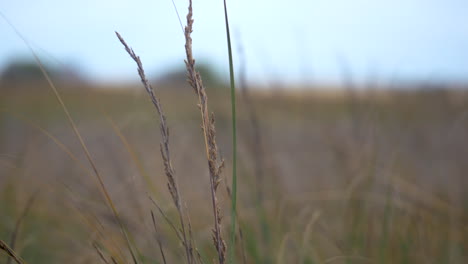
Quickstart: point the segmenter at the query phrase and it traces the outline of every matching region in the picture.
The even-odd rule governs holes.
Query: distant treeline
[[[26,59],[11,60],[1,71],[0,76],[0,81],[3,87],[14,87],[21,85],[36,83],[45,81],[44,75],[40,67],[35,61]],[[84,82],[84,78],[76,68],[68,65],[59,68],[57,67],[52,67],[48,65],[43,65],[44,69],[50,77],[57,81],[65,81],[71,83],[77,83]]]
[[[3,68],[0,68],[0,89],[33,89],[39,85],[47,84],[42,70],[34,60],[26,59],[15,59],[6,64]],[[63,65],[59,67],[43,64],[44,69],[54,82],[64,83],[68,86],[76,86],[80,87],[90,83],[81,72],[79,68],[68,65]],[[172,87],[184,87],[187,82],[186,70],[182,67],[177,68],[171,68],[162,74],[158,74],[159,77],[152,80],[159,88]],[[201,63],[197,65],[197,69],[203,77],[204,82],[207,87],[214,88],[226,87],[226,84],[212,65],[205,63]]]

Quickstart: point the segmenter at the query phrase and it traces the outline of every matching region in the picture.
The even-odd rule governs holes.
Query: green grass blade
[[[229,60],[230,82],[231,98],[232,120],[232,145],[233,143],[232,152],[232,181],[231,214],[231,225],[230,242],[228,248],[228,263],[234,263],[235,259],[234,259],[236,227],[237,215],[236,216],[237,198],[237,139],[236,116],[236,94],[235,89],[234,70],[233,63],[231,42],[229,25],[227,9],[226,0],[224,0],[224,8],[226,31],[228,50]]]

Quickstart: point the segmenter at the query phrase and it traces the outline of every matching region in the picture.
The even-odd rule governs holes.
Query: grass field
[[[408,92],[368,93],[364,96],[315,92],[256,92],[250,97],[258,118],[253,126],[244,100],[238,104],[239,144],[239,221],[242,232],[236,247],[238,263],[255,263],[464,263],[467,259],[467,222],[468,198],[466,194],[468,111],[468,96],[462,91],[433,91],[429,92]],[[30,87],[22,92],[10,92],[1,97],[0,192],[1,200],[0,239],[8,243],[15,236],[15,250],[29,263],[97,263],[101,261],[93,243],[107,257],[113,255],[117,263],[130,261],[119,226],[106,206],[79,145],[58,104],[46,87]],[[156,200],[170,220],[177,224],[177,214],[168,191],[158,144],[160,138],[156,116],[147,97],[138,87],[116,91],[88,89],[76,90],[64,89],[63,97],[98,167],[112,199],[144,263],[162,263],[156,237],[160,239],[168,263],[184,262],[183,246],[149,198]],[[197,99],[188,88],[175,91],[163,88],[159,93],[171,131],[171,150],[180,190],[190,217],[194,240],[204,263],[211,263],[216,254],[211,241],[212,212],[210,206],[208,173],[203,152],[203,141],[196,105]],[[221,156],[230,161],[230,119],[228,91],[220,89],[209,98],[216,117],[217,135]],[[230,201],[224,185],[230,181],[228,161],[219,193],[226,238],[228,233]],[[155,214],[158,233],[154,230],[150,211]]]
[[[213,263],[302,263],[468,263],[468,196],[466,192],[468,167],[468,89],[406,87],[354,89],[343,87],[334,90],[318,85],[301,90],[286,88],[266,90],[242,87],[234,89],[233,65],[231,60],[231,89],[205,86],[196,68],[192,52],[192,1],[190,5],[184,30],[187,78],[186,87],[150,87],[140,59],[117,32],[117,36],[136,65],[143,86],[136,84],[116,89],[64,82],[55,87],[51,81],[1,82],[0,90],[0,256],[5,263],[185,263],[190,264]],[[49,78],[34,51],[29,45],[42,74]],[[230,36],[227,32],[229,55],[231,59]],[[226,8],[226,31],[229,32]]]

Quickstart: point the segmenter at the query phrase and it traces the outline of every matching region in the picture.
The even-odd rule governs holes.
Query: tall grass
[[[184,30],[186,58],[185,62],[188,76],[188,81],[198,97],[198,105],[200,112],[202,123],[202,127],[205,144],[206,157],[208,162],[211,197],[214,221],[213,236],[214,245],[218,254],[218,262],[222,264],[226,262],[226,246],[223,238],[221,226],[222,222],[221,213],[221,208],[218,203],[217,193],[219,185],[221,182],[221,172],[224,165],[224,161],[218,157],[218,150],[213,113],[209,114],[208,103],[208,97],[200,74],[196,71],[192,48],[192,41],[191,34],[193,30],[193,16],[192,1],[190,0],[188,9],[187,20],[187,24]],[[139,76],[155,107],[159,115],[162,140],[160,148],[168,181],[168,188],[178,212],[182,233],[182,240],[185,250],[188,264],[194,263],[195,259],[190,228],[186,227],[180,194],[174,174],[174,170],[171,163],[169,151],[169,130],[166,123],[166,119],[160,103],[147,79],[140,59],[126,43],[119,33],[116,33],[120,41],[124,46],[126,51],[137,64]],[[232,218],[231,245],[230,250],[234,250],[236,224],[236,197],[237,191],[236,158],[237,154],[236,137],[235,94],[234,78],[231,47],[226,2],[224,2],[225,6],[226,30],[228,44],[230,68],[233,136],[233,174],[232,197]],[[233,260],[233,255],[231,252],[231,264]]]
[[[125,238],[126,243],[129,251],[135,264],[139,264],[131,242],[124,225],[105,185],[101,175],[83,138],[79,131],[77,126],[59,92],[56,86],[49,75],[46,71],[40,59],[30,44],[26,39],[16,28],[4,15],[0,13],[0,14],[9,25],[22,40],[29,50],[33,56],[35,61],[40,69],[43,75],[66,116],[67,120],[72,128],[74,134],[79,141],[80,145],[82,149],[85,154],[86,158],[90,165],[97,181],[101,191],[107,203],[119,225],[122,233]]]
[[[138,160],[138,150],[109,116],[112,129],[123,144],[137,170],[135,174],[145,177],[142,191],[130,195],[144,198],[141,207],[147,216],[140,219],[132,208],[118,212],[116,198],[123,203],[130,197],[112,196],[90,148],[72,116],[62,95],[44,70],[44,74],[55,97],[66,117],[91,169],[81,162],[79,156],[50,132],[21,115],[16,115],[53,141],[84,173],[93,176],[111,211],[113,221],[106,221],[106,215],[93,208],[93,197],[83,198],[73,187],[69,189],[78,217],[84,221],[90,236],[76,240],[90,248],[68,256],[70,263],[185,263],[190,264],[213,263],[266,263],[464,263],[467,257],[466,201],[456,202],[417,183],[426,183],[416,171],[419,153],[404,149],[415,135],[421,140],[432,135],[430,129],[419,131],[412,121],[393,120],[397,116],[403,120],[411,110],[424,109],[434,114],[434,99],[417,106],[400,104],[402,98],[396,96],[390,104],[384,95],[381,104],[373,102],[373,119],[359,107],[353,107],[352,118],[348,116],[347,100],[316,97],[303,93],[298,101],[294,96],[268,97],[246,91],[242,82],[242,106],[237,117],[232,47],[226,1],[224,9],[230,77],[230,115],[221,112],[219,120],[230,119],[232,150],[232,181],[225,196],[222,190],[224,161],[219,152],[217,136],[226,138],[226,128],[221,125],[221,133],[215,129],[215,118],[212,110],[224,102],[218,95],[208,103],[207,90],[197,69],[192,47],[193,16],[192,1],[189,1],[186,25],[183,29],[185,44],[185,63],[188,82],[196,97],[197,111],[192,101],[183,101],[180,93],[175,93],[172,101],[161,100],[164,91],[154,89],[145,73],[142,61],[120,34],[116,32],[118,39],[137,66],[138,75],[159,121],[161,168],[170,205],[164,203],[164,195],[158,192],[157,181],[149,178],[158,176],[159,170],[146,172],[144,161],[154,163],[152,155],[143,155],[143,161]],[[8,260],[25,263],[20,256],[28,239],[22,241],[16,229],[30,225],[27,220],[45,221],[32,212],[39,202],[27,202],[13,225],[9,243],[0,240],[0,250],[6,253]],[[202,130],[201,135],[189,135],[191,145],[180,143],[176,129],[169,128],[170,114],[181,106],[196,114]],[[184,175],[177,159],[184,151],[196,162],[201,155],[206,166],[199,170],[192,164],[188,171],[193,175]],[[253,143],[246,140],[238,146],[242,163],[237,161],[237,120],[241,129],[253,129]],[[454,161],[454,166],[444,164],[446,168],[467,172],[466,164]],[[468,111],[465,105],[461,104],[446,112],[457,114]],[[108,99],[110,95],[95,93],[97,105]],[[150,149],[150,138],[139,138],[140,143]],[[405,128],[411,127],[416,130],[403,139]],[[198,200],[190,199],[197,190],[204,194]],[[230,211],[230,222],[224,221],[223,210]],[[424,124],[439,124],[443,119],[435,119]],[[199,181],[206,183],[201,191],[195,183]],[[353,94],[353,104],[360,104],[360,99]],[[458,121],[457,126],[463,132],[466,127]],[[74,202],[89,199],[83,206]],[[30,48],[42,70],[41,61]],[[118,162],[109,162],[110,167],[118,167]],[[60,222],[67,217],[53,215]],[[54,251],[54,248],[40,247],[40,250]],[[32,263],[40,263],[37,259],[28,256]],[[237,189],[238,171],[242,178]],[[200,136],[201,148],[194,139]],[[261,125],[269,126],[268,135]],[[351,124],[342,121],[347,118],[352,119]],[[130,99],[124,93],[122,102]],[[450,131],[454,139],[458,131]],[[145,193],[152,191],[148,200]]]
[[[234,67],[229,23],[227,7],[226,0],[224,0],[224,9],[227,43],[229,62],[230,83],[231,99],[231,109],[232,131],[232,170],[231,199],[232,203],[231,208],[231,231],[230,235],[229,256],[229,263],[235,263],[234,254],[236,233],[237,213],[237,127],[236,104],[236,95],[235,82]]]

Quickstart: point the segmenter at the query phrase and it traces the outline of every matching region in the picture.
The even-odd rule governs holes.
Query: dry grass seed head
[[[200,75],[195,68],[195,59],[193,58],[191,33],[193,32],[193,16],[192,1],[190,0],[189,3],[187,18],[187,24],[184,31],[185,39],[186,60],[185,61],[187,72],[188,82],[194,90],[197,95],[199,100],[198,105],[200,111],[202,122],[202,127],[205,143],[205,149],[207,158],[210,177],[210,184],[211,198],[213,210],[214,220],[213,240],[217,251],[220,264],[225,262],[226,247],[221,233],[221,225],[220,208],[216,196],[216,192],[222,177],[220,177],[224,162],[218,156],[218,150],[216,140],[215,123],[213,114],[210,115],[208,109],[208,98]]]

